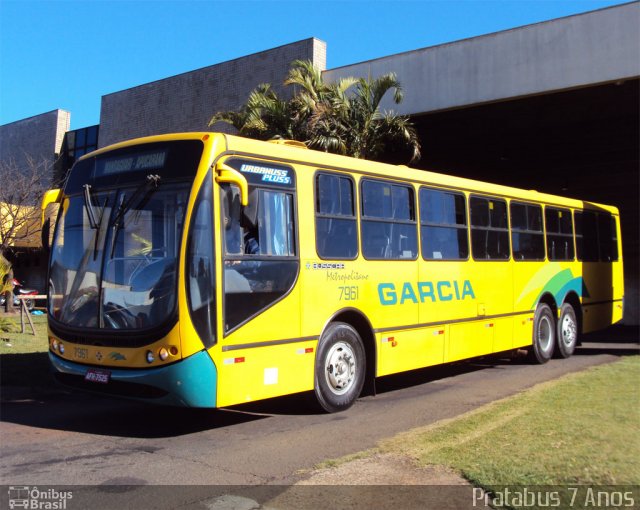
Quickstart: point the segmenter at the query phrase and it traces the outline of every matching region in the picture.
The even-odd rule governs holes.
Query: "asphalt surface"
[[[249,501],[270,499],[284,487],[306,478],[310,469],[319,462],[374,447],[379,440],[409,429],[456,416],[490,402],[516,393],[539,383],[596,365],[611,362],[623,356],[640,354],[638,327],[614,327],[603,333],[588,336],[571,359],[553,360],[545,365],[530,365],[520,360],[489,358],[437,367],[379,379],[377,383],[377,395],[360,398],[348,412],[324,415],[317,406],[312,394],[303,394],[220,410],[164,408],[64,391],[54,388],[41,389],[9,387],[2,388],[0,412],[0,483],[10,486],[95,486],[97,501],[106,501],[135,487],[194,485],[190,491],[163,491],[158,487],[152,494],[163,502],[155,508],[186,508],[205,500],[210,503],[193,508],[217,508],[218,499],[206,499],[215,485],[224,496],[222,486],[241,485],[248,491],[264,491]],[[139,500],[137,508],[144,508],[144,491],[129,494],[128,502]],[[219,508],[253,508],[249,502],[236,502]]]

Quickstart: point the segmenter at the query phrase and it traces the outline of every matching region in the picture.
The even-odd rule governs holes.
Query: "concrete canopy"
[[[640,3],[634,2],[609,8],[419,50],[325,71],[325,79],[334,80],[347,76],[374,76],[394,71],[403,87],[405,100],[394,110],[412,117],[420,135],[423,157],[414,167],[615,205],[620,208],[625,262],[625,323],[639,323],[639,278],[640,103]],[[408,161],[405,154],[397,154],[397,163]],[[391,109],[391,101],[383,105]]]

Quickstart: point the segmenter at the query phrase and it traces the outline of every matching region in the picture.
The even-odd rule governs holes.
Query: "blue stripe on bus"
[[[108,367],[99,367],[100,369],[110,371],[110,381],[119,381],[132,384],[141,384],[158,388],[167,392],[167,396],[151,399],[140,399],[160,404],[193,407],[216,407],[217,369],[207,352],[201,351],[183,360],[163,367],[143,369],[131,369],[125,370]],[[62,373],[84,377],[90,368],[96,368],[68,361],[49,353],[49,357],[55,370]],[[100,383],[95,383],[95,392],[101,392]]]

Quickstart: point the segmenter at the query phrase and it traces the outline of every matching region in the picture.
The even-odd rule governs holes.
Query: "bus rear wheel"
[[[317,400],[323,409],[328,412],[336,412],[348,409],[353,404],[363,388],[365,378],[366,366],[365,353],[361,338],[355,329],[347,323],[336,322],[329,325],[320,339],[316,354],[314,387]]]
[[[578,335],[578,323],[575,311],[571,305],[565,302],[562,306],[557,327],[557,338],[558,356],[564,358],[570,357],[574,352],[577,345]]]
[[[543,364],[549,361],[553,355],[556,341],[556,328],[554,315],[550,307],[544,303],[540,303],[537,308],[534,316],[533,339],[533,344],[530,349],[529,356],[530,360],[539,364]]]

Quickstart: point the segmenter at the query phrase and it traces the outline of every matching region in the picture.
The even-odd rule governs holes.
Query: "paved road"
[[[305,470],[326,459],[338,457],[375,446],[377,441],[405,430],[455,416],[497,399],[511,395],[539,383],[591,366],[613,361],[624,355],[640,353],[637,328],[613,328],[605,334],[592,335],[569,360],[553,360],[542,367],[512,360],[488,359],[423,370],[378,380],[378,395],[362,398],[347,412],[329,415],[319,412],[310,393],[221,410],[203,410],[163,408],[116,400],[68,393],[54,389],[38,393],[14,388],[3,388],[0,420],[0,482],[7,485],[56,485],[79,484],[111,486],[182,484],[219,485],[230,484],[265,485],[291,484],[305,477]]]

